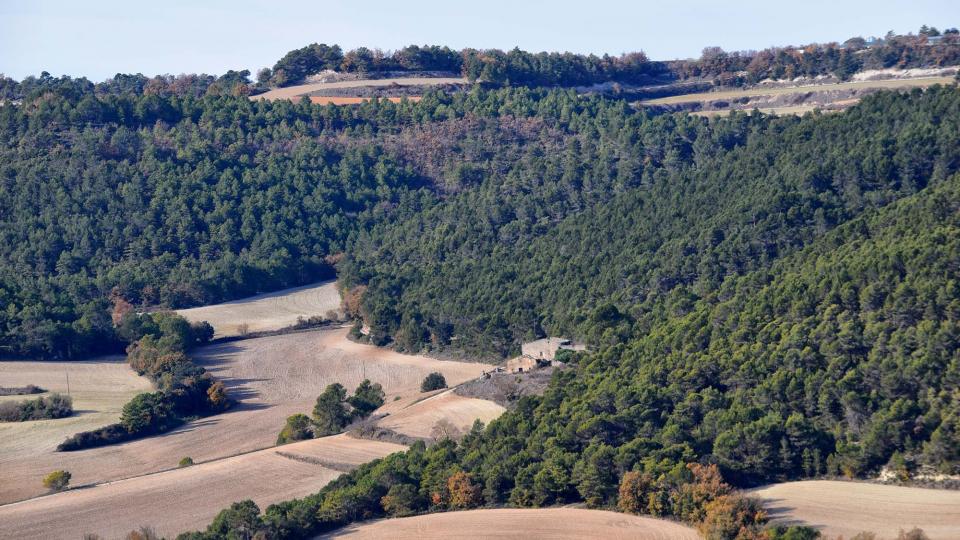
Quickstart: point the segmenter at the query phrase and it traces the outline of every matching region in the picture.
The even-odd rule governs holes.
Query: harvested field
[[[73,473],[73,486],[123,479],[173,468],[182,457],[189,456],[196,462],[208,461],[272,447],[287,416],[296,413],[310,413],[317,396],[330,383],[339,382],[352,391],[365,377],[382,384],[389,402],[395,395],[410,396],[418,394],[421,381],[430,372],[441,371],[451,386],[472,378],[493,367],[485,364],[441,361],[421,356],[406,355],[346,340],[347,328],[336,328],[246,340],[209,346],[193,352],[194,360],[227,385],[229,393],[238,403],[233,409],[223,414],[201,419],[164,434],[123,444],[66,453],[53,452],[53,447],[76,430],[52,437],[46,447],[30,452],[27,444],[13,459],[4,454],[0,472],[0,503],[10,502],[45,493],[39,479],[51,470],[63,468]],[[53,381],[39,380],[42,387],[57,389]],[[27,379],[15,379],[4,385],[27,384]],[[121,365],[132,376],[132,371]]]
[[[456,394],[451,390],[446,390],[422,400],[416,401],[392,412],[390,407],[401,402],[387,403],[379,412],[390,412],[388,416],[379,421],[377,425],[403,435],[420,438],[429,438],[434,426],[441,420],[446,420],[462,432],[467,432],[477,419],[487,424],[501,415],[507,409],[491,401],[461,396]]]
[[[324,96],[309,96],[311,103],[323,105],[350,105],[359,104],[373,98],[367,97],[354,97]],[[385,100],[395,103],[399,103],[404,99],[413,102],[419,102],[422,96],[408,96],[406,97],[379,97],[381,101]]]
[[[296,324],[299,318],[307,319],[313,316],[323,316],[330,311],[340,311],[340,297],[334,280],[320,283],[263,294],[220,304],[180,310],[175,312],[191,321],[207,321],[215,328],[215,337],[235,336],[248,332],[273,331]]]
[[[266,99],[271,101],[279,99],[294,99],[309,93],[326,90],[365,87],[412,86],[425,86],[455,84],[467,84],[467,79],[458,77],[410,77],[407,78],[373,79],[319,83],[315,83],[277,88],[255,96],[250,96],[252,100]]]
[[[355,439],[340,435],[301,442],[174,470],[132,478],[84,489],[69,491],[0,507],[0,538],[37,539],[77,539],[88,533],[95,533],[107,538],[119,538],[145,524],[168,538],[185,531],[205,528],[220,510],[239,500],[251,498],[263,509],[270,504],[314,493],[345,470],[405,448],[395,444]]]
[[[67,377],[75,412],[69,418],[0,424],[0,503],[42,493],[41,476],[61,466],[60,454],[54,452],[57,445],[76,432],[95,429],[119,421],[122,406],[138,393],[152,390],[148,379],[140,377],[119,357],[77,362],[42,362],[8,361],[0,362],[0,387],[22,387],[33,384],[52,392],[67,394]],[[0,401],[19,401],[37,396],[12,396],[0,396]],[[86,481],[82,476],[74,479],[74,483]]]
[[[721,100],[731,100],[759,96],[772,96],[820,91],[876,89],[896,89],[931,86],[935,84],[954,84],[953,77],[928,77],[928,78],[855,81],[835,84],[766,88],[761,87],[742,90],[732,90],[678,95],[642,101],[641,105],[669,105],[685,103]]]
[[[815,527],[829,537],[843,536],[849,538],[864,530],[876,533],[879,539],[895,539],[900,529],[908,530],[919,526],[933,540],[960,539],[960,491],[905,487],[857,482],[833,481],[801,481],[775,484],[752,490],[747,494],[763,499],[773,522],[788,524],[803,524]]]
[[[448,539],[452,538],[528,540],[532,538],[553,540],[591,538],[646,540],[662,539],[677,540],[695,540],[701,538],[692,528],[670,521],[597,510],[570,508],[549,508],[545,509],[492,509],[441,513],[405,518],[384,520],[347,527],[322,538],[381,539]]]

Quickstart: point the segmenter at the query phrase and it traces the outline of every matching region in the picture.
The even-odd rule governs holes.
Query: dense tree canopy
[[[338,45],[313,44],[289,52],[269,70],[264,70],[260,83],[281,86],[301,82],[306,77],[326,70],[372,76],[395,72],[441,71],[461,74],[469,80],[496,84],[538,86],[585,86],[609,82],[645,84],[655,81],[701,78],[727,85],[755,83],[765,79],[788,79],[829,75],[845,79],[858,71],[891,68],[940,67],[960,65],[960,32],[950,28],[942,34],[934,28],[923,26],[917,35],[896,35],[891,33],[883,38],[868,42],[861,37],[850,38],[843,43],[815,43],[802,46],[773,47],[757,51],[726,52],[718,47],[707,47],[699,59],[664,61],[650,61],[643,52],[626,53],[617,57],[568,53],[529,52],[515,48],[509,51],[494,49],[454,51],[447,47],[413,45],[391,52],[361,47],[344,53]]]

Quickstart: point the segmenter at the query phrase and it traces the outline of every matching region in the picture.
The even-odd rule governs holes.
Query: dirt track
[[[829,537],[843,536],[848,539],[862,531],[876,532],[878,539],[895,539],[900,529],[922,528],[932,540],[955,540],[960,537],[960,491],[915,488],[856,482],[832,481],[802,481],[769,485],[749,492],[749,494],[763,499],[773,521],[788,524],[803,524],[813,526]]]
[[[342,328],[268,337],[210,346],[193,353],[194,359],[223,381],[238,404],[232,411],[192,422],[165,434],[135,441],[77,452],[59,453],[52,450],[62,440],[59,436],[50,438],[44,446],[34,451],[18,453],[12,457],[2,455],[3,466],[0,470],[0,504],[45,493],[39,479],[52,470],[62,468],[73,473],[73,486],[117,480],[173,468],[181,458],[188,456],[198,463],[271,447],[287,416],[299,412],[310,414],[317,395],[330,383],[339,382],[351,391],[366,377],[384,386],[388,401],[395,396],[417,396],[421,381],[430,372],[441,371],[451,386],[472,378],[492,367],[484,364],[441,361],[421,356],[415,356],[352,342],[346,339],[347,329]]]
[[[239,500],[251,498],[264,510],[268,504],[303,496],[314,492],[350,468],[405,448],[399,445],[375,441],[361,440],[341,435],[292,444],[184,468],[129,479],[79,490],[74,490],[0,507],[0,538],[35,539],[77,539],[88,533],[95,533],[109,539],[122,537],[128,532],[144,525],[152,527],[158,534],[172,537],[181,532],[204,529],[220,510]]]
[[[334,89],[365,87],[375,87],[396,85],[403,86],[420,86],[454,84],[467,84],[467,79],[458,77],[412,77],[408,78],[376,79],[347,81],[324,83],[315,83],[277,88],[255,96],[251,96],[251,100],[265,99],[271,101],[279,99],[293,99],[311,92]]]
[[[296,324],[299,317],[307,319],[313,316],[325,316],[328,311],[338,311],[340,307],[340,297],[334,280],[320,283],[263,294],[220,304],[180,310],[176,312],[191,321],[207,321],[215,328],[215,337],[234,336],[240,334],[240,325],[246,325],[247,332],[269,331],[276,330]]]
[[[695,540],[701,538],[692,528],[670,521],[605,511],[570,508],[549,508],[545,509],[496,509],[441,513],[407,518],[384,520],[347,527],[323,538],[376,539],[453,539],[462,538],[507,540],[551,539],[555,540],[593,538],[633,540]]]

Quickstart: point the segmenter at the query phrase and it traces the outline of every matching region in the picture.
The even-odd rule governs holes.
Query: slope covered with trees
[[[595,352],[570,355],[574,368],[557,373],[543,397],[528,397],[485,429],[478,425],[459,445],[448,441],[429,449],[417,447],[362,467],[306,499],[270,506],[262,517],[249,501],[224,511],[207,531],[189,538],[222,538],[241,527],[275,537],[304,537],[360,519],[501,504],[536,506],[584,501],[589,506],[676,517],[700,525],[702,531],[716,538],[754,538],[765,519],[753,502],[733,497],[719,475],[736,485],[826,475],[860,476],[887,464],[908,474],[919,465],[954,474],[960,471],[960,396],[955,392],[960,379],[960,175],[954,175],[881,209],[869,210],[765,268],[731,278],[680,313],[666,315],[642,335]]]
[[[345,52],[337,45],[313,44],[289,52],[270,69],[263,69],[257,76],[258,85],[283,86],[300,82],[306,77],[326,70],[374,77],[385,73],[435,71],[459,73],[471,82],[478,81],[494,84],[538,86],[588,86],[600,83],[648,84],[670,80],[707,79],[726,86],[756,83],[767,78],[784,79],[830,75],[844,79],[861,70],[951,66],[960,64],[960,32],[954,27],[941,32],[925,25],[917,34],[897,35],[890,31],[884,38],[869,43],[861,37],[850,38],[843,43],[816,43],[800,46],[774,47],[756,51],[727,52],[717,47],[707,47],[699,59],[666,61],[650,61],[643,52],[633,52],[614,57],[568,53],[529,52],[516,48],[509,50],[468,48],[456,51],[444,46],[413,45],[389,52],[361,47]]]
[[[641,333],[663,316],[688,310],[694,301],[716,290],[726,277],[764,267],[868,208],[877,208],[924,187],[931,179],[940,179],[960,168],[960,101],[954,88],[905,95],[885,94],[869,99],[846,115],[770,118],[735,116],[710,122],[690,117],[646,117],[614,110],[585,112],[549,120],[572,136],[573,142],[561,151],[533,147],[508,167],[491,166],[478,186],[418,212],[405,221],[376,224],[370,233],[361,235],[340,266],[342,283],[364,291],[360,309],[375,341],[391,338],[412,351],[457,336],[457,346],[478,353],[505,355],[515,352],[519,341],[548,334],[573,334],[595,344],[612,344]]]

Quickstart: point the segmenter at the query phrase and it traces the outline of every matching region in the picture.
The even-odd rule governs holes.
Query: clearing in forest
[[[323,538],[375,539],[388,538],[397,540],[467,538],[528,540],[532,538],[557,540],[589,538],[602,538],[614,540],[697,540],[701,538],[694,529],[671,521],[605,511],[574,508],[548,508],[544,509],[490,509],[442,513],[357,524],[339,530]]]
[[[788,524],[804,524],[815,527],[828,537],[850,538],[862,531],[875,532],[879,538],[897,538],[900,529],[907,530],[917,527],[921,528],[931,540],[960,539],[960,491],[937,489],[930,489],[844,481],[799,481],[768,485],[751,491],[749,495],[763,499],[772,521]]]
[[[461,433],[468,432],[476,419],[486,424],[501,416],[506,409],[492,401],[457,395],[451,390],[445,390],[423,399],[414,397],[394,402],[387,402],[377,413],[389,413],[389,415],[377,421],[377,425],[403,435],[418,438],[432,438],[433,428],[442,420],[448,422]]]
[[[222,509],[239,500],[252,499],[263,509],[270,504],[314,493],[344,472],[369,461],[406,448],[401,445],[337,436],[300,442],[178,469],[126,479],[79,490],[73,490],[8,505],[0,506],[0,538],[16,538],[24,540],[76,539],[93,532],[104,538],[122,538],[130,531],[149,525],[159,535],[171,538],[184,531],[204,529]]]
[[[295,325],[300,318],[306,319],[317,316],[325,316],[332,311],[337,312],[340,308],[340,297],[335,280],[262,294],[234,301],[207,306],[179,310],[175,312],[192,322],[208,321],[214,328],[216,337],[236,336],[251,332],[272,331]]]
[[[311,83],[272,89],[267,92],[250,97],[251,100],[265,99],[271,101],[279,99],[295,99],[307,94],[314,92],[326,90],[366,87],[413,86],[424,86],[458,84],[468,84],[467,79],[460,77],[403,77],[399,78],[354,80],[347,81]]]

